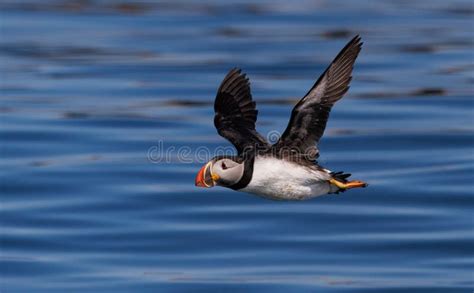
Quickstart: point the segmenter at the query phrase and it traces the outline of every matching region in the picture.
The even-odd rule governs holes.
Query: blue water
[[[75,1],[1,1],[0,59],[1,219],[0,292],[180,292],[185,291],[358,292],[471,292],[474,287],[473,151],[474,11],[472,1],[298,1],[179,1],[159,2]],[[231,146],[213,129],[213,101],[218,85],[230,67],[238,66],[248,73],[260,112],[257,128],[264,134],[285,128],[292,107],[352,36],[359,33],[365,42],[354,72],[350,93],[334,107],[321,147],[321,163],[331,170],[348,172],[371,185],[367,188],[301,202],[275,202],[221,188],[199,189],[194,186],[194,176],[206,158],[196,157],[197,150]]]

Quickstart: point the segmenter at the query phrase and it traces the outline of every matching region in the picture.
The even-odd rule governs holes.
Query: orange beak
[[[201,168],[197,174],[197,175],[195,179],[195,185],[199,187],[203,187],[208,188],[213,187],[215,184],[211,174],[211,162],[209,162]]]

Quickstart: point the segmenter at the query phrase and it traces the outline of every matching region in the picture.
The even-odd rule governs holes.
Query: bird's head
[[[217,185],[220,186],[230,186],[239,182],[243,175],[244,171],[244,162],[239,160],[234,157],[224,157],[216,157],[212,159],[201,168],[197,174],[195,181],[196,186],[209,188]]]

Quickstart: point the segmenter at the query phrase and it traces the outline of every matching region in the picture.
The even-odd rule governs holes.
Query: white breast
[[[241,191],[257,194],[267,198],[286,200],[298,200],[307,199],[329,193],[330,191],[330,185],[328,182],[330,176],[327,172],[315,170],[298,164],[270,157],[257,157],[255,160],[252,179],[246,187],[240,190]]]

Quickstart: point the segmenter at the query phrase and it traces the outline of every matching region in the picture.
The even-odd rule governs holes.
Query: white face
[[[244,163],[238,163],[233,160],[224,158],[217,161],[212,165],[211,171],[213,175],[217,175],[219,178],[216,183],[219,185],[231,185],[236,183],[242,178],[244,169]]]

